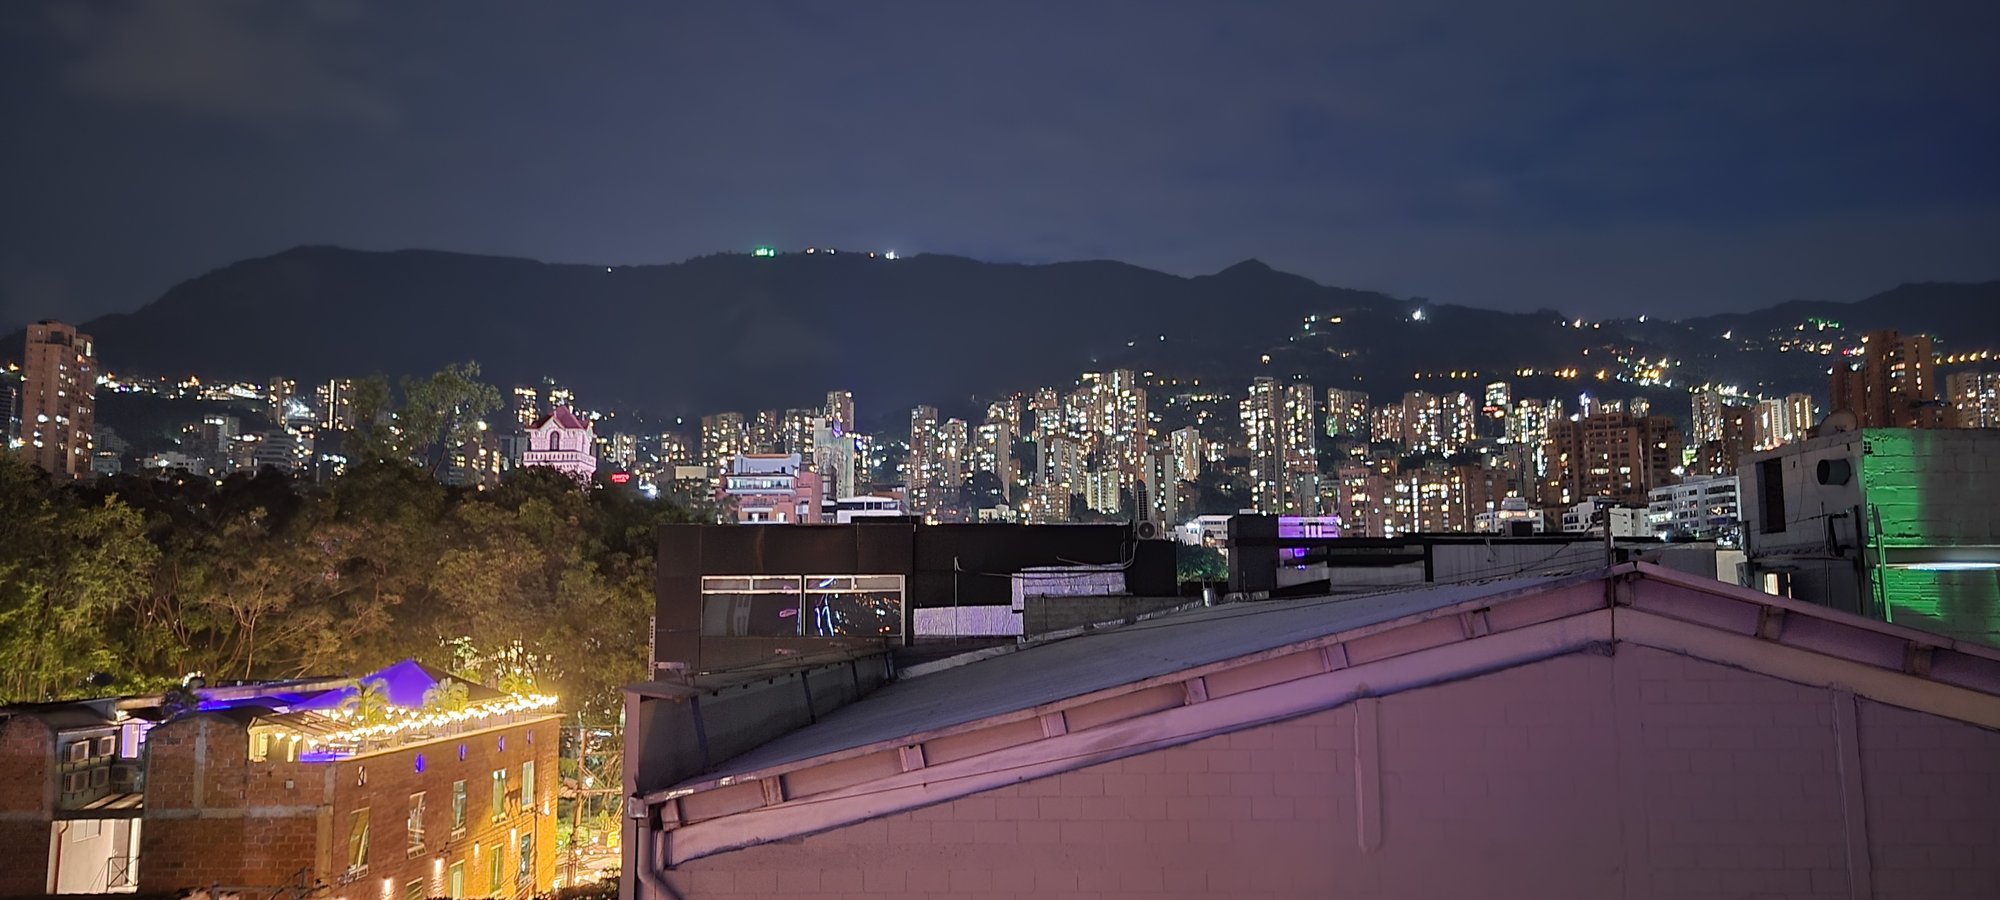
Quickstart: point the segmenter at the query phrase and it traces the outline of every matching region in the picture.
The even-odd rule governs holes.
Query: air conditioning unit
[[[1140,540],[1157,540],[1164,539],[1168,536],[1166,526],[1158,522],[1143,519],[1135,524],[1135,537]]]

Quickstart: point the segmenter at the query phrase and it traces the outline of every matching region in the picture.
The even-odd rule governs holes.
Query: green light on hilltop
[[[774,249],[769,247],[759,247],[754,249],[752,255],[755,257],[773,257],[777,254]]]

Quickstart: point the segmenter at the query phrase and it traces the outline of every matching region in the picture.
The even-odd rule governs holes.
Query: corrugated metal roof
[[[1384,593],[1234,604],[1198,610],[1062,640],[892,684],[858,702],[835,711],[818,722],[763,745],[696,779],[706,781],[971,722],[1102,690],[1480,599],[1540,587],[1579,576],[1541,575]]]

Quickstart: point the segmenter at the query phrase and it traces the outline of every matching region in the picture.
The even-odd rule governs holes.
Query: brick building
[[[1606,412],[1577,419],[1552,421],[1542,451],[1547,478],[1543,484],[1542,505],[1553,508],[1570,506],[1595,497],[1609,497],[1629,506],[1645,506],[1652,489],[1672,482],[1682,454],[1682,434],[1669,417],[1638,416],[1622,412]]]
[[[527,897],[547,890],[555,876],[554,821],[559,735],[552,697],[504,694],[469,684],[458,695],[443,674],[407,661],[363,678],[272,683],[197,690],[199,708],[169,716],[170,699],[159,695],[8,708],[0,722],[0,842],[28,850],[0,868],[0,897],[66,893],[165,892],[216,885],[269,895],[289,889],[341,900],[408,900],[426,897]]]
[[[1855,428],[1943,428],[1955,425],[1956,412],[1938,401],[1938,384],[1935,371],[1936,357],[1930,335],[1903,336],[1893,330],[1867,332],[1859,360],[1831,372],[1831,412],[1851,414]]]
[[[1557,897],[2000,896],[2000,811],[1990,802],[2000,767],[2000,652],[1640,563],[1574,574],[1442,586],[1409,593],[1220,606],[986,657],[897,681],[837,712],[826,711],[694,775],[677,775],[667,745],[649,743],[656,708],[690,705],[667,684],[634,689],[626,759],[636,819],[628,832],[624,895],[639,900],[752,896]],[[715,723],[747,722],[725,695],[694,697]],[[775,702],[803,693],[791,683],[767,694]]]

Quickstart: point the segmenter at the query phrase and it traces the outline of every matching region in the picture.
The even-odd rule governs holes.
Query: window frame
[[[426,844],[426,834],[425,819],[427,812],[427,791],[418,791],[409,794],[409,806],[405,821],[406,835],[406,856],[411,857],[424,855]]]
[[[369,845],[372,838],[371,829],[371,808],[364,807],[350,812],[348,834],[348,849],[346,871],[349,875],[357,875],[367,872],[369,865]]]
[[[493,770],[492,775],[492,784],[490,798],[492,808],[490,821],[495,822],[504,821],[507,817],[506,801],[508,773],[505,767]]]

